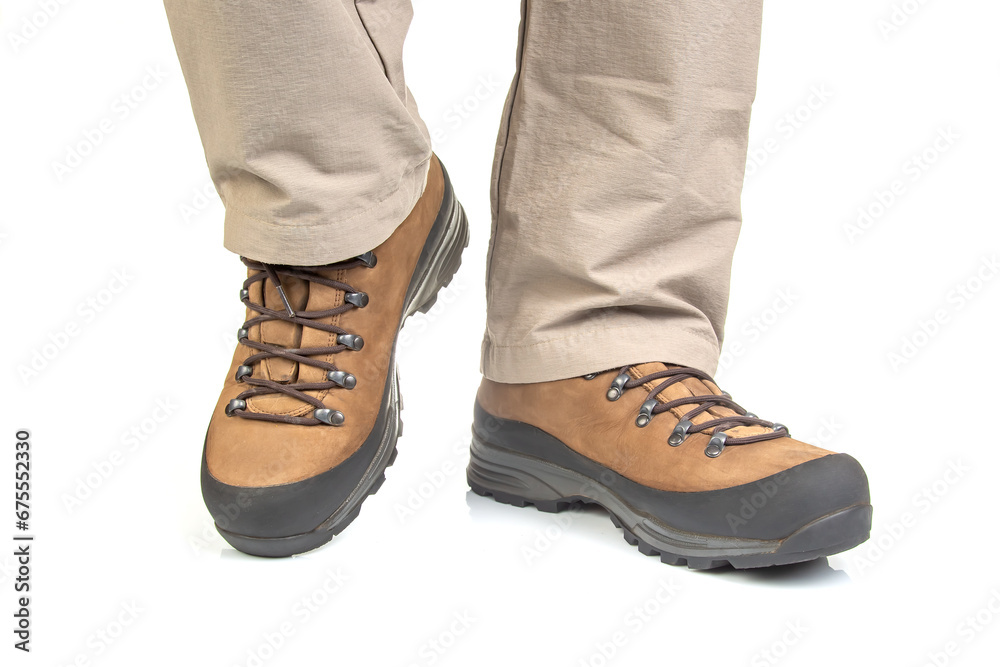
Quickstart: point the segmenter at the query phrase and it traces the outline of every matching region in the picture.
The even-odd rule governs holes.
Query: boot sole
[[[225,541],[238,550],[251,555],[276,558],[297,555],[323,546],[348,526],[359,514],[363,501],[378,490],[385,481],[385,471],[396,459],[398,438],[402,436],[402,399],[399,392],[394,343],[383,401],[380,411],[384,425],[378,438],[369,436],[364,445],[344,463],[362,471],[355,487],[339,507],[313,531],[282,537],[260,537],[241,534],[224,528],[216,522],[216,528]],[[469,244],[469,226],[465,212],[454,193],[448,174],[443,165],[445,190],[441,208],[422,251],[408,289],[399,330],[409,317],[417,312],[426,313],[435,305],[439,291],[449,284],[460,267],[462,252]],[[204,490],[207,466],[203,455],[202,472]]]
[[[664,563],[702,570],[730,565],[736,569],[755,568],[803,562],[839,553],[863,543],[870,535],[872,508],[868,503],[867,478],[847,479],[841,486],[858,488],[831,492],[827,509],[815,504],[811,513],[788,518],[787,506],[779,509],[780,519],[767,526],[762,518],[755,528],[783,537],[757,538],[724,534],[719,528],[719,517],[739,516],[739,501],[753,496],[763,488],[754,484],[713,492],[683,493],[663,492],[637,484],[574,452],[550,435],[526,424],[491,417],[477,405],[477,420],[474,426],[467,480],[473,492],[513,506],[533,505],[542,512],[561,512],[585,504],[596,504],[608,512],[614,525],[623,530],[624,539],[645,555],[658,557]],[[826,482],[816,473],[822,467],[838,466],[856,478],[851,457],[832,455],[829,464],[802,464],[785,472],[799,476],[784,489],[814,489],[812,503],[836,483],[836,475],[825,474]],[[519,440],[517,449],[532,451],[546,459],[489,442],[499,436],[509,446],[511,435]],[[665,515],[685,513],[690,519],[684,529],[664,520]],[[716,528],[714,532],[692,531],[703,512],[706,524]],[[575,469],[546,460],[558,446],[560,463],[570,463]],[[778,503],[788,504],[791,498],[779,499],[770,509],[778,509]]]

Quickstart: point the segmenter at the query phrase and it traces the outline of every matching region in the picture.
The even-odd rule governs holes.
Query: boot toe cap
[[[869,506],[870,496],[867,476],[859,462],[847,454],[830,454],[797,465],[754,482],[731,488],[693,494],[701,497],[702,512],[710,517],[711,523],[735,537],[766,540],[783,539],[806,526],[823,518],[857,506]]]

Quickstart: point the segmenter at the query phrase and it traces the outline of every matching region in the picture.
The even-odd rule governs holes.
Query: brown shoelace
[[[321,400],[305,392],[355,388],[357,381],[355,376],[320,358],[348,350],[360,350],[364,343],[362,337],[330,324],[321,321],[367,305],[370,297],[348,284],[325,277],[319,271],[336,270],[376,266],[375,253],[369,252],[355,258],[323,266],[303,267],[267,264],[244,258],[240,258],[248,268],[259,272],[247,278],[240,293],[241,301],[258,315],[247,320],[238,332],[239,343],[258,351],[245,359],[236,371],[236,380],[251,386],[227,404],[226,415],[266,421],[303,425],[325,424],[338,426],[344,423],[345,417],[341,411],[327,408]],[[282,321],[335,334],[337,344],[323,347],[291,348],[249,340],[249,329],[269,321]],[[335,308],[318,311],[296,311],[289,303],[281,282],[281,276],[299,279],[345,292],[343,304]],[[326,382],[278,382],[261,377],[254,377],[254,365],[271,358],[282,358],[298,364],[316,367],[326,371]],[[246,402],[249,398],[277,394],[295,398],[314,407],[311,416],[295,416],[248,411]],[[284,310],[276,310],[250,301],[250,286],[270,279],[284,306]]]
[[[664,402],[658,401],[657,396],[668,387],[688,379],[695,379],[715,383],[711,376],[697,369],[689,367],[671,367],[634,379],[628,372],[630,366],[623,366],[607,391],[608,400],[617,401],[626,390],[659,380],[663,380],[650,391],[640,409],[636,422],[637,427],[645,427],[654,416],[681,406],[696,404],[696,407],[683,414],[667,442],[672,446],[680,446],[689,434],[709,432],[711,437],[704,454],[712,458],[718,457],[727,446],[748,444],[789,436],[788,429],[784,425],[764,420],[748,412],[735,402],[728,393],[686,397]],[[698,415],[706,412],[714,407],[725,407],[733,410],[736,414],[709,420],[695,425],[691,420]],[[769,432],[749,436],[731,437],[723,431],[740,426],[758,426],[773,429]],[[596,375],[585,376],[591,378]]]

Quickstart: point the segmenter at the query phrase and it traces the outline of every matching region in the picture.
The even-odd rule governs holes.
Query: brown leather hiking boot
[[[578,378],[534,384],[499,384],[484,379],[477,396],[468,480],[473,491],[519,507],[529,503],[544,511],[557,512],[581,502],[604,506],[629,543],[667,563],[705,569],[726,565],[745,568],[800,562],[844,551],[865,541],[869,536],[872,512],[866,475],[858,462],[846,454],[836,454],[792,439],[784,426],[757,418],[740,407],[705,374],[692,368],[647,363]]]
[[[431,163],[425,192],[411,213],[384,244],[357,258],[320,267],[279,266],[243,259],[249,272],[240,295],[248,310],[231,368],[207,432],[202,465],[202,494],[222,536],[239,551],[262,556],[287,556],[313,549],[329,541],[356,517],[364,499],[384,482],[384,469],[392,463],[402,424],[394,354],[396,337],[405,319],[418,310],[427,311],[457,270],[468,239],[468,224],[445,172],[435,156]]]

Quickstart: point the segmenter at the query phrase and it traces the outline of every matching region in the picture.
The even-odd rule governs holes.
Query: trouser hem
[[[242,256],[266,263],[312,266],[324,265],[344,260],[374,249],[386,240],[405,219],[422,195],[426,182],[430,162],[429,158],[401,176],[398,187],[390,194],[349,219],[337,219],[333,211],[328,222],[307,224],[300,224],[287,220],[279,222],[264,220],[243,213],[238,204],[230,203],[226,208],[224,244],[227,249]]]
[[[609,327],[524,346],[506,346],[495,344],[487,335],[483,344],[481,370],[484,376],[491,381],[505,383],[528,383],[554,381],[624,366],[656,361],[693,367],[714,376],[718,366],[720,347],[715,335],[692,329],[668,329],[661,320],[647,327]]]

